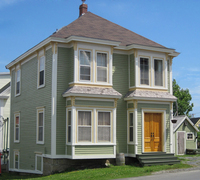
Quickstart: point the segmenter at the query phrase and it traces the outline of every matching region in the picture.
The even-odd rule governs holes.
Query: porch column
[[[134,121],[135,119],[134,123],[135,121],[134,125],[135,129],[134,128],[135,132],[135,137],[134,135],[135,139],[134,137],[135,147],[135,154],[137,154],[137,152],[138,146],[137,148],[138,144],[138,138],[137,133],[138,135],[137,128],[137,101],[134,101]]]
[[[173,120],[173,102],[171,102],[170,105],[170,121],[169,119],[170,123],[170,153],[173,153],[173,148],[174,150],[173,145],[173,125],[171,121],[172,118]]]

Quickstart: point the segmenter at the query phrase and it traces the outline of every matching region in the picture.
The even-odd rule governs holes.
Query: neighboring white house
[[[10,117],[10,73],[5,72],[7,73],[5,73],[0,73],[0,152],[2,152],[4,148],[5,149],[9,148],[9,134],[7,131],[8,128],[9,130],[9,127],[7,128],[8,123],[5,121],[3,121]],[[4,160],[2,160],[2,163],[4,163]],[[7,140],[8,138],[8,142]]]

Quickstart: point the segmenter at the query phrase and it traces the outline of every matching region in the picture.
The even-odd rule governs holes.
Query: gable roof
[[[115,41],[119,41],[120,42],[120,46],[125,46],[129,45],[134,44],[149,46],[164,48],[166,48],[165,47],[155,42],[135,33],[123,27],[105,19],[90,12],[87,12],[76,20],[54,33],[51,37],[63,38],[67,38],[71,36],[75,36],[91,38],[107,40]]]
[[[200,117],[196,117],[198,118],[190,118],[191,121],[195,124],[199,121]]]
[[[0,99],[7,99],[9,97],[11,86],[10,87],[10,82],[8,83],[3,87],[0,89]]]
[[[181,125],[186,119],[196,131],[199,132],[198,128],[194,125],[192,121],[185,115],[181,115],[179,116],[175,116],[172,118],[177,120],[177,122],[175,123],[173,123],[173,132],[175,132]]]

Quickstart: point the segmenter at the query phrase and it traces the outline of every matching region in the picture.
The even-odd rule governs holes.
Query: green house
[[[159,44],[87,11],[88,5],[83,3],[80,7],[80,17],[70,24],[62,28],[17,58],[6,66],[10,70],[11,78],[11,86],[10,165],[10,171],[44,174],[49,174],[57,171],[61,171],[81,161],[115,159],[117,153],[124,153],[125,157],[134,159],[140,155],[151,152],[165,154],[173,153],[173,127],[171,121],[173,112],[173,102],[177,100],[172,94],[172,59],[180,54],[173,49],[167,48]]]
[[[177,155],[182,155],[186,153],[186,149],[197,149],[197,132],[199,132],[198,128],[194,125],[192,121],[185,115],[181,115],[183,116],[176,116],[173,118],[177,120],[177,122],[173,124],[173,128],[174,144],[174,153]]]

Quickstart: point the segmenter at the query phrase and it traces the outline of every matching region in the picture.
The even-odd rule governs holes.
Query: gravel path
[[[200,170],[200,156],[193,156],[189,157],[179,157],[179,158],[184,160],[185,158],[185,161],[182,161],[183,163],[188,164],[192,166],[194,167],[182,169],[166,170],[153,173],[151,174],[155,174],[170,173],[179,172],[183,171],[187,171]]]

